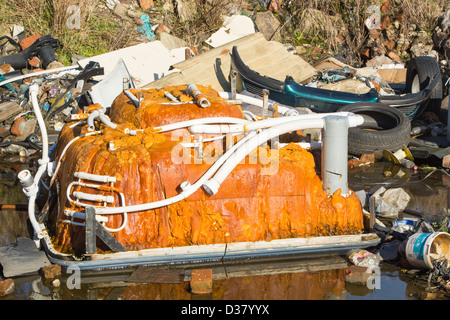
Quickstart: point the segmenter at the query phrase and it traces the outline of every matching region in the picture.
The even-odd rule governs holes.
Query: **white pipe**
[[[239,99],[246,103],[257,106],[261,108],[263,108],[263,101],[260,99],[255,98],[251,97],[241,94],[236,94],[236,99]],[[278,113],[279,113],[285,116],[293,116],[298,115],[298,111],[292,108],[288,108],[278,105]],[[218,92],[221,98],[228,99],[232,99],[233,96],[231,92]],[[268,105],[273,107],[273,103]]]
[[[123,89],[124,94],[132,101],[136,108],[139,108],[140,104],[140,103],[137,97],[134,96],[129,90],[125,89],[124,91]]]
[[[228,117],[212,117],[210,118],[204,118],[189,120],[161,126],[155,128],[159,133],[188,127],[194,125],[208,124],[215,123],[232,123],[230,124],[247,123],[248,120],[238,118]]]
[[[232,155],[235,150],[241,146],[247,141],[256,135],[256,131],[253,131],[239,141],[234,145],[213,164],[206,172],[196,183],[192,185],[188,182],[182,183],[184,190],[179,194],[173,197],[149,203],[128,206],[116,207],[95,207],[96,214],[110,214],[121,213],[125,211],[128,212],[144,211],[162,207],[178,202],[185,199],[199,189],[204,182],[211,177],[218,168]]]
[[[29,92],[31,99],[33,110],[36,116],[41,133],[42,137],[42,155],[41,164],[45,164],[49,162],[48,142],[48,138],[46,126],[39,107],[38,96],[39,88],[37,84],[32,84],[29,89]]]
[[[348,112],[336,112],[334,113],[328,113],[312,114],[284,117],[271,118],[263,120],[257,121],[253,121],[242,124],[226,125],[223,124],[219,125],[205,125],[201,124],[197,125],[193,125],[189,127],[189,131],[193,134],[207,133],[210,134],[219,134],[236,133],[254,130],[264,128],[271,127],[280,124],[298,120],[321,119],[328,116],[333,115],[338,115],[346,117],[351,114]]]
[[[213,177],[204,183],[203,187],[205,191],[212,195],[216,194],[218,191],[220,186],[233,169],[253,150],[260,145],[273,138],[285,133],[301,129],[314,128],[319,128],[323,127],[323,119],[317,119],[297,120],[285,123],[266,129],[250,140],[249,140],[230,157],[227,162],[223,164]]]
[[[95,110],[91,113],[90,113],[87,119],[88,129],[88,131],[92,131],[91,132],[95,130],[95,125],[94,123],[95,119],[99,117],[100,113],[98,110]]]
[[[78,198],[78,199],[96,202],[100,202],[113,203],[114,201],[114,197],[112,196],[105,196],[97,194],[90,194],[82,192],[76,191],[73,192],[74,197]]]
[[[30,222],[39,240],[45,236],[43,229],[36,218],[35,211],[35,204],[39,188],[39,183],[43,175],[49,170],[48,139],[45,123],[40,110],[37,97],[39,89],[37,83],[30,86],[29,92],[34,112],[38,121],[42,137],[43,148],[42,151],[42,158],[38,161],[40,165],[34,178],[32,185],[30,178],[27,173],[23,174],[19,174],[23,188],[24,193],[29,197],[28,202],[28,214]]]
[[[196,101],[198,105],[199,106],[203,108],[209,107],[211,105],[209,101],[204,97],[200,97],[200,99],[197,99],[197,96],[202,94],[198,89],[195,84],[188,84],[186,90],[187,94],[191,95]]]
[[[80,67],[78,66],[67,66],[69,67],[64,67],[52,69],[36,72],[31,73],[24,75],[19,76],[5,80],[1,82],[0,81],[0,86],[6,85],[6,84],[17,81],[25,79],[31,77],[35,77],[43,75],[52,73],[65,71],[73,69],[77,69]]]
[[[113,129],[115,129],[117,128],[117,124],[113,123],[110,119],[104,112],[100,111],[99,113],[99,117],[102,123],[107,126]]]
[[[83,172],[75,172],[74,175],[74,177],[85,180],[89,180],[99,182],[107,183],[116,182],[116,177],[104,175],[100,175]]]

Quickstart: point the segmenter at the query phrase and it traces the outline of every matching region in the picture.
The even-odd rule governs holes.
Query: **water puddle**
[[[191,269],[182,269],[183,277],[175,283],[164,283],[164,277],[157,283],[134,282],[129,280],[136,268],[123,270],[109,270],[98,272],[63,270],[59,285],[38,275],[14,278],[15,286],[14,293],[0,298],[2,300],[190,300],[381,300],[450,299],[447,295],[426,293],[427,283],[414,273],[386,263],[381,263],[380,268],[367,285],[358,285],[346,283],[345,279],[348,263],[342,255],[329,257],[250,263],[222,266],[210,266],[213,270],[213,291],[207,295],[195,295],[190,292],[189,285]],[[437,221],[448,215],[448,210],[450,177],[441,172],[419,171],[416,175],[411,171],[393,169],[387,163],[378,163],[349,171],[349,185],[352,190],[364,190],[368,193],[375,185],[381,185],[386,188],[401,187],[411,196],[407,209],[417,215]],[[19,160],[12,163],[8,161],[0,161],[0,196],[2,208],[0,212],[0,246],[10,245],[19,237],[28,237],[27,212],[22,210],[27,203],[20,184],[17,180],[17,173],[24,169],[35,170],[36,166],[33,161],[24,163]]]

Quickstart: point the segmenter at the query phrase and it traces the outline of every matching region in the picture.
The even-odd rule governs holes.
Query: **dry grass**
[[[377,5],[381,9],[385,1],[361,0],[308,0],[304,1],[294,1],[283,3],[283,8],[290,18],[289,27],[285,28],[284,33],[286,40],[296,43],[311,43],[315,45],[320,45],[330,52],[335,52],[338,48],[336,40],[336,32],[340,33],[344,38],[347,45],[352,52],[358,53],[363,47],[369,35],[365,22],[372,13],[367,13],[367,8],[372,5]],[[409,32],[412,26],[416,26],[416,31],[420,30],[430,33],[434,28],[439,18],[444,12],[448,0],[408,0],[400,1],[391,0],[391,8],[385,13],[381,13],[381,19],[389,15],[392,23],[398,14],[402,15],[400,31],[407,40],[411,40]],[[308,18],[307,12],[317,12],[321,14]]]
[[[65,64],[69,64],[73,55],[92,56],[125,47],[136,43],[137,32],[134,24],[130,21],[119,18],[104,6],[104,1],[96,0],[5,0],[0,6],[1,10],[10,12],[7,18],[2,19],[4,24],[20,24],[24,26],[28,35],[37,34],[45,35],[50,34],[61,41],[61,46],[57,53],[58,59]],[[73,28],[73,18],[78,15],[68,9],[72,4],[80,7],[79,15],[80,19],[79,28]]]
[[[174,35],[186,41],[190,45],[198,44],[199,39],[207,38],[211,33],[217,31],[222,25],[224,20],[224,16],[229,15],[232,8],[236,8],[241,4],[241,0],[190,0],[189,4],[191,11],[190,17],[183,17],[179,14],[179,10],[175,8],[174,12],[166,12],[166,23],[171,25]]]

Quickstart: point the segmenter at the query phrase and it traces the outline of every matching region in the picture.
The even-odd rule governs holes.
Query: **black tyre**
[[[388,150],[394,152],[409,144],[411,127],[410,121],[405,114],[393,107],[379,103],[354,103],[342,107],[337,111],[345,111],[360,115],[364,117],[364,124],[358,127],[353,128],[349,128],[348,137],[348,153],[359,157],[362,153],[370,153],[376,150]]]
[[[422,90],[428,86],[435,76],[439,77],[438,83],[435,89],[431,95],[428,104],[424,110],[433,112],[439,116],[440,112],[441,104],[443,97],[443,89],[442,78],[439,65],[435,58],[428,56],[420,56],[412,59],[407,63],[406,88],[406,92],[411,93],[416,93]]]

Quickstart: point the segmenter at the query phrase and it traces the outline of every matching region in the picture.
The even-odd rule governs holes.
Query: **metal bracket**
[[[95,218],[96,213],[94,207],[87,207],[85,211],[86,219],[86,235],[85,239],[86,249],[86,254],[96,254],[96,241],[98,236],[102,240],[104,244],[108,246],[112,251],[117,252],[122,252],[127,251],[122,245],[122,244],[115,239]]]

